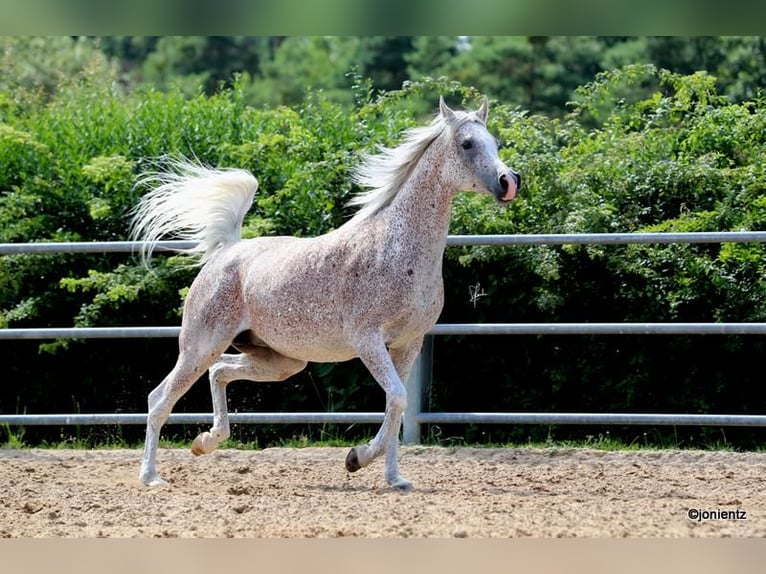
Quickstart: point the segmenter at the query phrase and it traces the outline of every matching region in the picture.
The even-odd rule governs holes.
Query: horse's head
[[[468,113],[456,112],[449,108],[442,97],[440,101],[440,113],[443,120],[452,127],[452,149],[447,152],[453,154],[456,160],[453,164],[458,168],[451,174],[455,179],[460,189],[468,189],[491,194],[500,202],[507,203],[515,198],[521,186],[521,179],[518,173],[506,166],[499,158],[497,140],[488,132],[486,124],[489,103],[485,97],[478,111]]]

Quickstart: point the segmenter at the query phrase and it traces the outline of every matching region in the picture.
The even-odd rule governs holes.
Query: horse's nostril
[[[508,202],[515,199],[518,189],[518,185],[516,175],[513,171],[507,171],[498,176],[499,190],[496,192],[498,200],[502,202]]]

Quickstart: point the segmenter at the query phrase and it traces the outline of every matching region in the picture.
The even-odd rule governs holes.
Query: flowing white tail
[[[132,213],[131,236],[136,240],[147,241],[141,255],[146,262],[151,256],[157,242],[163,237],[172,237],[183,240],[197,241],[199,245],[183,252],[201,255],[199,263],[203,264],[220,247],[240,240],[243,220],[252,203],[258,184],[256,178],[246,170],[238,169],[215,170],[185,160],[171,160],[168,170],[144,175],[138,184],[153,186],[142,198]]]

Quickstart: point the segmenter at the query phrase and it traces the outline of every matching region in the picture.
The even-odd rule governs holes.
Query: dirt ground
[[[139,537],[382,537],[387,538],[432,537],[766,537],[766,454],[695,451],[638,451],[608,452],[583,449],[491,449],[424,447],[403,447],[400,470],[415,486],[410,492],[393,491],[384,483],[382,459],[352,475],[344,469],[345,448],[272,448],[259,451],[224,450],[197,459],[186,450],[160,449],[157,463],[169,486],[146,488],[138,483],[139,450],[0,450],[0,537]]]

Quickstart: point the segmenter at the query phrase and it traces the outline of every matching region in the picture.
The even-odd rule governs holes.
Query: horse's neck
[[[403,257],[409,265],[418,263],[433,266],[434,272],[440,273],[443,254],[446,245],[451,211],[450,204],[456,190],[446,183],[441,164],[434,159],[441,156],[440,150],[431,147],[423,156],[389,204],[375,213],[364,218],[353,218],[339,230],[340,237],[365,235],[368,239],[367,248],[384,253],[391,264],[395,265],[395,257]]]
[[[443,251],[446,244],[451,212],[451,201],[455,192],[445,180],[439,163],[430,160],[428,151],[420,161],[384,212],[384,217],[389,218],[390,231],[414,238],[437,251]]]

